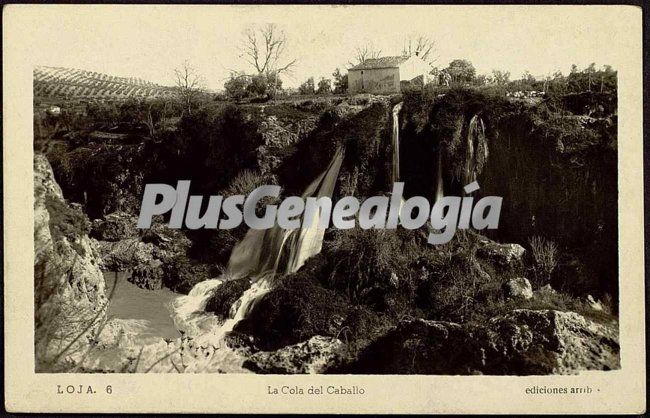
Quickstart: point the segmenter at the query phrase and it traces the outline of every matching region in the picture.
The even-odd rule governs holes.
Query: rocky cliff
[[[35,336],[37,369],[43,371],[53,371],[64,369],[80,355],[82,350],[87,347],[98,326],[104,318],[107,300],[104,278],[100,269],[101,259],[95,243],[88,236],[90,225],[88,219],[80,209],[66,202],[58,185],[54,179],[51,167],[45,156],[36,154],[34,160],[34,229],[35,251]]]

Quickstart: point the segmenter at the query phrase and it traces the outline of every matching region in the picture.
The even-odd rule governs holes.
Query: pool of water
[[[137,321],[140,326],[138,332],[142,334],[138,337],[147,338],[154,337],[175,339],[181,336],[177,330],[171,317],[171,302],[180,295],[167,289],[151,290],[142,289],[127,281],[130,273],[124,272],[105,272],[104,277],[109,295],[115,286],[109,305],[108,316],[114,318]]]

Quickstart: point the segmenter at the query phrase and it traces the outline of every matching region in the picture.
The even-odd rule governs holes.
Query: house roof
[[[349,69],[348,71],[353,70],[380,69],[378,68],[395,68],[399,67],[403,63],[405,62],[411,57],[407,56],[386,56],[388,57],[383,57],[371,59],[367,59],[363,62]]]

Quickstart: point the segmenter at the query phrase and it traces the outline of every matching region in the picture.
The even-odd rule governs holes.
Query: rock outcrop
[[[110,271],[125,271],[140,267],[149,265],[154,259],[154,245],[150,243],[144,243],[138,238],[129,238],[118,241],[98,241],[97,245],[100,251],[105,270]]]
[[[137,223],[137,218],[126,213],[122,212],[115,212],[105,216],[103,219],[97,219],[93,221],[90,236],[98,240],[114,242],[124,240],[124,239],[137,237],[138,231],[136,227]]]
[[[482,325],[462,325],[454,323],[419,319],[404,321],[370,345],[346,366],[329,370],[338,373],[423,374],[513,374],[518,375],[541,374],[573,374],[583,370],[607,370],[620,368],[618,333],[616,326],[596,323],[576,313],[545,310],[540,311],[521,309],[494,318]]]
[[[70,206],[64,199],[60,188],[54,178],[50,164],[43,155],[37,154],[34,158],[34,185],[35,305],[35,337],[37,370],[46,371],[60,370],[86,346],[95,329],[104,317],[107,303],[104,278],[100,269],[101,259],[95,243],[88,236],[90,224],[87,218],[81,211]]]

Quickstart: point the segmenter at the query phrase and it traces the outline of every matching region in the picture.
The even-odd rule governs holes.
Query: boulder
[[[275,351],[267,352],[259,352],[252,355],[244,362],[244,367],[257,373],[270,374],[308,374],[321,373],[337,364],[340,358],[340,351],[343,346],[342,342],[335,338],[319,336],[314,336],[308,340],[297,344],[285,347]]]
[[[212,266],[196,262],[181,254],[168,262],[163,264],[163,284],[168,288],[173,291],[181,293],[188,294],[193,287],[198,283],[210,279],[219,274],[219,272],[213,270]]]
[[[530,299],[533,297],[533,293],[532,286],[528,279],[521,277],[516,277],[505,282],[502,287],[505,299]]]
[[[103,220],[96,220],[93,224],[94,236],[99,239],[98,244],[104,263],[104,269],[111,271],[121,271],[132,270],[141,272],[150,271],[154,264],[157,271],[161,262],[165,265],[173,263],[177,257],[185,256],[191,244],[190,240],[182,232],[168,228],[160,219],[156,219],[151,228],[144,230],[140,237],[137,230],[130,231],[129,227],[137,225],[135,218],[121,212],[109,215]],[[151,276],[147,272],[146,276]]]
[[[153,245],[153,256],[165,263],[171,262],[175,257],[186,254],[192,244],[185,234],[179,230],[169,228],[166,223],[164,223],[160,217],[156,217],[150,228],[143,230],[141,237],[142,242]]]
[[[523,266],[523,259],[525,250],[520,244],[508,243],[503,244],[492,241],[482,236],[477,251],[478,256],[489,261],[495,266],[505,270],[511,271],[519,269]]]

